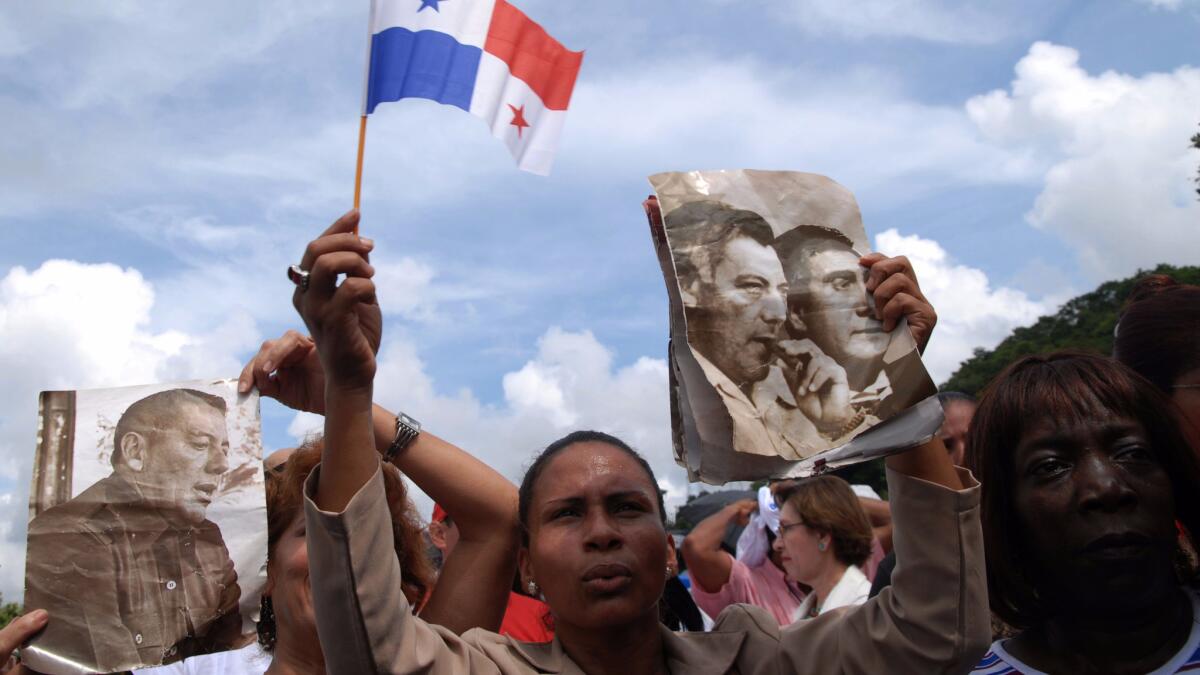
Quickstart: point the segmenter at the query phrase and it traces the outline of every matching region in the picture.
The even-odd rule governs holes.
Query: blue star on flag
[[[427,8],[432,8],[436,12],[440,12],[439,6],[439,2],[446,0],[421,0],[421,5],[416,12],[422,11]]]

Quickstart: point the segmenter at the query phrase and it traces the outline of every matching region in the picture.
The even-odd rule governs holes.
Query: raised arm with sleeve
[[[730,524],[736,522],[745,526],[751,513],[757,508],[757,501],[748,499],[731,503],[703,520],[693,528],[683,541],[682,554],[692,581],[707,593],[716,593],[729,582],[734,560],[732,556],[721,548],[721,543]]]
[[[443,506],[459,525],[460,539],[453,555],[446,560],[439,581],[422,609],[423,618],[459,633],[475,627],[497,630],[504,614],[515,566],[518,536],[516,487],[500,474],[465,451],[425,430],[403,451],[394,456],[393,463],[432,499]],[[291,330],[277,339],[265,341],[257,354],[247,363],[239,380],[239,389],[244,392],[257,385],[261,393],[295,409],[324,415],[327,380],[313,339]],[[397,416],[376,403],[371,408],[371,424],[374,451],[381,456],[394,440]]]

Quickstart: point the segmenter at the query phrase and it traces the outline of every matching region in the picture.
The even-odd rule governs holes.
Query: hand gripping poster
[[[674,447],[677,461],[688,469],[690,479],[719,484],[734,480],[809,476],[831,468],[878,457],[920,443],[935,434],[943,419],[936,393],[905,321],[885,333],[865,284],[868,270],[858,262],[870,249],[857,202],[846,188],[823,176],[799,172],[732,170],[664,173],[649,177],[658,199],[659,214],[651,213],[651,230],[668,290],[671,317],[670,386]]]
[[[84,391],[42,392],[39,404],[39,430],[31,495],[24,606],[50,611],[48,627],[21,651],[22,662],[45,673],[107,673],[173,662],[194,655],[238,648],[253,640],[260,596],[265,582],[267,528],[258,395],[237,395],[235,380],[217,380]]]

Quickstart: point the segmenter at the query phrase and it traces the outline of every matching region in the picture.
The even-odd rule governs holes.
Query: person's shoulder
[[[742,631],[749,632],[773,639],[778,640],[780,636],[780,626],[773,616],[765,609],[756,605],[738,603],[727,606],[718,616],[711,632],[731,632]]]
[[[112,512],[112,504],[108,496],[108,478],[104,478],[71,499],[48,508],[29,522],[28,530],[30,535],[66,535],[98,533],[107,529],[118,522],[108,517]]]
[[[462,634],[462,640],[479,652],[488,660],[500,666],[501,672],[508,672],[513,669],[504,666],[523,664],[530,666],[537,672],[559,672],[562,668],[563,653],[560,646],[557,650],[554,642],[535,643],[521,641],[515,638],[480,628],[474,628]]]

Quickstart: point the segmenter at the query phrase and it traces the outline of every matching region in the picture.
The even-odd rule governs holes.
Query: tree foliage
[[[17,603],[12,602],[4,603],[2,595],[0,597],[0,628],[6,627],[12,621],[22,614],[22,607]]]
[[[978,348],[940,388],[944,391],[960,391],[975,395],[1008,364],[1023,356],[1063,349],[1082,349],[1111,355],[1114,331],[1119,312],[1137,280],[1149,274],[1168,274],[1181,283],[1200,284],[1200,267],[1190,266],[1176,267],[1162,263],[1152,270],[1139,272],[1132,277],[1103,283],[1095,290],[1068,301],[1055,314],[1041,317],[1031,326],[1017,328],[993,350]]]
[[[1190,138],[1193,147],[1200,150],[1200,133],[1197,133]],[[1200,194],[1200,170],[1198,170],[1197,178],[1195,179],[1198,187],[1196,191],[1199,196]]]

